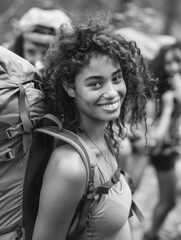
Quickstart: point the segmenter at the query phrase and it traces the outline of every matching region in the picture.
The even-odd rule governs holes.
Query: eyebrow
[[[122,73],[122,71],[120,67],[119,69],[112,73],[112,77],[113,76],[119,73]]]
[[[100,80],[104,78],[102,77],[103,76],[93,75],[88,77],[84,80],[89,80],[93,79]],[[122,73],[122,71],[119,67],[119,69],[112,73],[111,75],[114,76],[119,73]]]

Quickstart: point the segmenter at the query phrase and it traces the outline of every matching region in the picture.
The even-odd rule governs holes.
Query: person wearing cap
[[[42,66],[42,61],[45,53],[53,37],[61,24],[67,24],[67,26],[71,26],[71,19],[66,13],[61,10],[57,9],[46,10],[38,8],[31,8],[28,12],[23,15],[19,22],[18,27],[19,34],[15,40],[8,48],[20,56],[26,59],[32,64],[39,69],[41,69],[43,65]]]

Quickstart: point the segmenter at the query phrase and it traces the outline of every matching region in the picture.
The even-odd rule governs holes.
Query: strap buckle
[[[7,149],[2,152],[0,152],[0,157],[1,157],[5,160],[9,161],[13,159],[15,157],[13,153],[12,149],[8,149],[10,148]]]
[[[113,183],[114,184],[115,184],[119,181],[120,177],[120,170],[118,169],[112,177],[111,180]]]
[[[22,230],[21,228],[17,228],[16,230],[17,236],[15,240],[20,240],[21,239],[23,235]]]
[[[109,192],[109,188],[106,186],[100,186],[96,189],[95,193],[98,194],[108,194]]]

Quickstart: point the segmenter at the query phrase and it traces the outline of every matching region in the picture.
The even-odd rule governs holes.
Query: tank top
[[[129,224],[128,220],[132,199],[132,194],[130,188],[127,183],[123,175],[121,174],[119,182],[112,187],[107,195],[103,194],[98,204],[93,204],[90,214],[89,222],[87,230],[88,240],[131,240],[131,233]],[[117,162],[113,155],[109,151],[108,154],[109,161],[112,165],[106,170],[106,168],[101,166],[98,161],[96,162],[95,171],[98,171],[101,184],[109,180],[110,180],[110,174],[109,169],[111,166],[113,169],[117,169]],[[95,147],[91,147],[92,151],[96,154],[96,159],[100,159],[100,152]]]

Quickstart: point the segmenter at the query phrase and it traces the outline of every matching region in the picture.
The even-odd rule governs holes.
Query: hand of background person
[[[176,74],[171,78],[170,79],[170,84],[171,84],[175,94],[175,99],[176,97],[177,101],[181,102],[181,76],[180,74]]]
[[[175,91],[169,90],[170,91],[166,91],[162,96],[162,99],[161,99],[164,111],[165,109],[166,111],[166,112],[171,114],[173,112],[174,106],[175,102],[174,104],[175,95]]]

